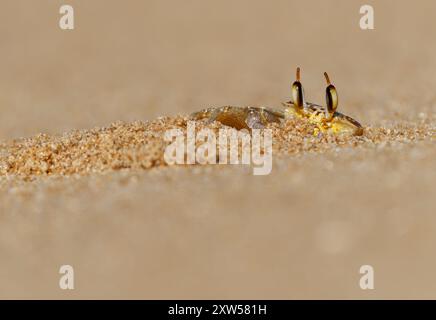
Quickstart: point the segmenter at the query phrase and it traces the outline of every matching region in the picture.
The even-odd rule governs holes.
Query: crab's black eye
[[[291,92],[292,100],[293,104],[299,109],[303,108],[305,104],[304,95],[304,90],[302,85],[300,81],[300,68],[297,68],[296,75],[296,81],[292,84],[291,88]]]
[[[327,73],[325,71],[324,75],[326,79],[328,85],[326,89],[326,118],[330,120],[333,116],[336,111],[338,104],[338,96],[337,91],[334,85],[332,85],[329,78]]]
[[[303,88],[300,82],[299,81],[295,81],[292,85],[291,89],[292,99],[293,102],[295,106],[299,108],[303,108],[304,106],[304,93]]]
[[[327,111],[328,109],[329,113],[333,113],[336,111],[338,104],[338,97],[336,89],[333,85],[330,84],[326,89],[326,97]]]

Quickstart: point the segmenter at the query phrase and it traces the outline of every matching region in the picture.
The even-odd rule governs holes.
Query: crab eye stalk
[[[305,105],[304,91],[303,87],[300,81],[300,69],[298,66],[296,73],[296,81],[292,84],[291,89],[292,102],[298,109],[302,109],[305,108],[306,104]]]
[[[338,104],[338,96],[337,91],[334,85],[331,84],[328,74],[324,71],[324,75],[326,79],[327,85],[328,85],[326,89],[326,118],[327,120],[331,120],[337,108]]]

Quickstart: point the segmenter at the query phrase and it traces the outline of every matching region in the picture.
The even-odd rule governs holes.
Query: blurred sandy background
[[[418,142],[405,142],[378,148],[358,148],[339,153],[313,154],[275,160],[272,175],[255,178],[247,168],[229,167],[172,168],[119,172],[83,177],[51,177],[27,183],[10,176],[0,176],[0,298],[350,298],[436,298],[435,215],[436,152],[434,142],[428,139]],[[367,125],[387,126],[404,123],[435,123],[436,95],[436,18],[436,2],[429,0],[411,1],[213,1],[69,0],[75,11],[75,31],[61,31],[58,26],[60,1],[0,0],[0,141],[42,133],[57,134],[70,130],[109,125],[113,121],[149,120],[162,115],[184,114],[210,105],[277,105],[288,98],[295,67],[299,64],[308,101],[324,102],[324,83],[321,72],[328,71],[340,94],[340,110]],[[370,263],[375,269],[375,290],[365,292],[359,288],[359,266]],[[59,265],[70,264],[75,268],[75,291],[59,290]],[[362,31],[359,27],[359,7],[371,3],[375,9],[375,31]]]

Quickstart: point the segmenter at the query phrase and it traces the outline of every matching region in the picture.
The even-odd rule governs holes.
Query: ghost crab
[[[239,129],[259,129],[263,128],[270,123],[281,123],[282,119],[295,118],[299,118],[304,119],[317,127],[314,133],[316,136],[319,132],[326,133],[352,135],[363,135],[363,129],[362,125],[352,118],[336,111],[338,104],[338,96],[336,88],[330,81],[328,74],[324,73],[327,84],[326,91],[326,107],[305,101],[304,90],[300,80],[300,68],[297,68],[296,75],[296,80],[291,87],[291,101],[282,103],[285,108],[283,110],[279,110],[262,107],[239,107],[229,106],[214,108],[208,108],[192,114],[191,118],[195,120],[206,119],[211,122],[216,121],[220,122],[225,125]]]

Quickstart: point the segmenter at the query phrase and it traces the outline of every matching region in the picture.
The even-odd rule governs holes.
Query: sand
[[[434,243],[435,239],[436,125],[436,76],[436,43],[433,36],[435,3],[424,0],[410,8],[406,1],[373,1],[376,12],[376,30],[363,32],[358,26],[360,1],[299,2],[278,1],[273,5],[258,1],[206,3],[201,1],[167,2],[74,1],[77,28],[70,33],[57,29],[59,1],[31,5],[24,1],[6,1],[2,3],[0,39],[3,48],[0,54],[0,246],[0,298],[186,298],[279,298],[436,298]],[[366,128],[362,137],[313,136],[313,127],[295,119],[273,127],[273,165],[271,175],[253,176],[250,165],[167,165],[163,159],[165,129],[186,128],[187,114],[205,107],[227,105],[280,107],[280,102],[289,100],[289,89],[297,65],[302,68],[302,79],[309,101],[324,103],[323,71],[327,71],[339,92],[339,111],[358,119]],[[59,289],[59,266],[67,264],[75,267],[75,290]],[[375,290],[361,290],[359,268],[367,263],[375,269]],[[202,124],[217,131],[220,123]]]
[[[73,175],[85,175],[109,172],[125,169],[148,169],[178,164],[165,161],[164,153],[176,139],[165,138],[165,133],[170,130],[180,130],[184,139],[185,149],[188,137],[187,128],[189,122],[194,123],[189,116],[173,118],[160,118],[152,122],[114,123],[109,127],[75,131],[56,136],[42,134],[29,138],[18,139],[4,144],[0,150],[0,169],[3,176],[32,181],[38,176]],[[393,127],[365,128],[362,136],[347,134],[321,133],[316,126],[305,119],[291,118],[280,124],[272,123],[265,129],[272,132],[272,157],[292,157],[300,154],[334,152],[338,153],[356,148],[382,149],[393,146],[400,146],[423,141],[433,141],[435,134],[435,126],[424,120],[418,125],[408,124],[400,124]],[[220,163],[219,151],[221,147],[219,138],[220,130],[229,128],[216,121],[211,123],[205,119],[195,122],[195,137],[202,129],[210,130],[215,134],[217,158],[212,162],[204,163],[211,165]],[[252,161],[248,164],[242,162],[242,143],[240,137],[238,162],[243,165],[255,165]],[[198,148],[206,142],[197,138],[196,147]],[[183,164],[188,165],[186,152],[184,148],[185,159]],[[231,164],[228,155],[223,164]],[[261,145],[262,154],[265,153],[263,139]],[[230,144],[226,141],[226,148],[230,154]],[[196,165],[204,164],[197,159]],[[263,137],[264,129],[258,133]],[[248,152],[252,152],[251,146]]]

